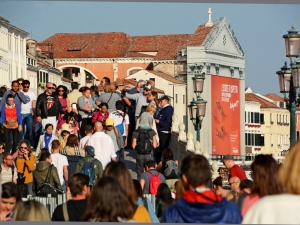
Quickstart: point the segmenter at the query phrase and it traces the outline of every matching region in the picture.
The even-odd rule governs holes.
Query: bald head
[[[103,130],[103,126],[101,122],[97,121],[94,125],[95,132],[102,132]]]
[[[239,188],[240,180],[238,177],[232,177],[229,179],[229,183],[231,190],[233,190],[239,192]]]

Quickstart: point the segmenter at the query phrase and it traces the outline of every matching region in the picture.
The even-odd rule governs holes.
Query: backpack
[[[149,131],[152,131],[150,130],[145,130],[141,129],[136,131],[140,132],[137,138],[137,144],[135,149],[136,149],[138,154],[148,154],[152,152],[153,150],[152,142],[150,138]]]
[[[96,159],[93,159],[93,160],[89,162],[84,158],[82,159],[84,163],[83,168],[83,172],[84,174],[89,176],[90,180],[89,179],[90,184],[94,184],[95,180],[95,171],[94,164],[95,166],[94,161],[95,163]]]
[[[169,160],[164,162],[164,170],[162,171],[164,176],[165,176],[165,178],[171,179],[175,179],[179,177],[179,173],[178,168],[176,165],[176,162],[173,160]]]
[[[146,173],[148,173],[150,177],[149,188],[149,194],[152,194],[156,196],[157,195],[157,191],[158,187],[161,183],[160,176],[162,174],[158,173],[156,174],[158,175],[153,175],[152,173],[148,172]]]

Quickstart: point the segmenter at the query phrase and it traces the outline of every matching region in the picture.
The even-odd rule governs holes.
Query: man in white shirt
[[[65,193],[66,191],[66,187],[68,180],[68,166],[69,166],[68,162],[67,157],[59,153],[60,147],[60,142],[57,140],[53,140],[51,144],[52,154],[51,153],[52,163],[57,169],[61,185]]]
[[[34,145],[32,135],[33,134],[32,127],[34,114],[36,107],[36,96],[33,92],[29,91],[30,85],[30,81],[28,80],[24,80],[22,84],[23,86],[22,93],[23,91],[24,95],[29,97],[30,99],[31,100],[27,103],[26,104],[22,103],[21,106],[21,111],[23,122],[23,127],[20,138],[21,140],[24,139],[29,141],[32,146]]]
[[[104,170],[108,163],[112,161],[116,161],[117,156],[115,152],[114,145],[112,140],[111,137],[103,132],[103,126],[101,122],[96,122],[94,126],[95,133],[89,138],[88,145],[93,146],[95,150],[95,158],[99,160],[102,164]]]
[[[124,107],[124,104],[122,100],[118,100],[116,103],[116,111],[112,112],[109,114],[109,118],[112,118],[114,121],[114,126],[118,128],[121,133],[122,137],[123,135],[124,147],[127,145],[127,141],[129,125],[129,118],[127,114],[122,111]],[[120,153],[120,161],[124,161],[124,149],[122,149]]]
[[[85,149],[85,146],[87,146],[88,141],[93,134],[93,127],[90,125],[86,125],[85,130],[86,137],[85,135],[84,137],[80,139],[80,145],[81,149]]]
[[[11,154],[6,152],[6,153],[3,154],[3,164],[1,164],[0,176],[1,182],[2,184],[8,182],[12,182],[17,183],[17,171],[15,167],[13,162],[13,158]]]

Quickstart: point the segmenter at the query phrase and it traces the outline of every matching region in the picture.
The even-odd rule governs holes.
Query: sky
[[[281,37],[294,25],[296,30],[300,31],[300,22],[299,17],[300,5],[286,4],[236,4],[180,3],[170,3],[102,2],[38,1],[6,1],[0,0],[0,15],[6,19],[12,24],[30,33],[30,37],[41,41],[57,33],[115,32],[124,32],[130,35],[188,34],[192,34],[200,24],[205,24],[208,19],[207,9],[212,8],[212,20],[214,21],[221,17],[226,17],[232,28],[245,54],[245,69],[246,87],[251,87],[253,92],[262,94],[271,93],[276,93],[280,95],[278,80],[276,73],[283,66],[285,61],[289,62],[285,55],[284,39]]]

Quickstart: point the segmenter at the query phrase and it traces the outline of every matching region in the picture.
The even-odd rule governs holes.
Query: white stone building
[[[0,16],[0,84],[5,85],[9,88],[11,85],[11,81],[15,80],[18,78],[25,78],[26,76],[27,65],[26,60],[26,38],[29,33],[13,25],[7,20]]]

